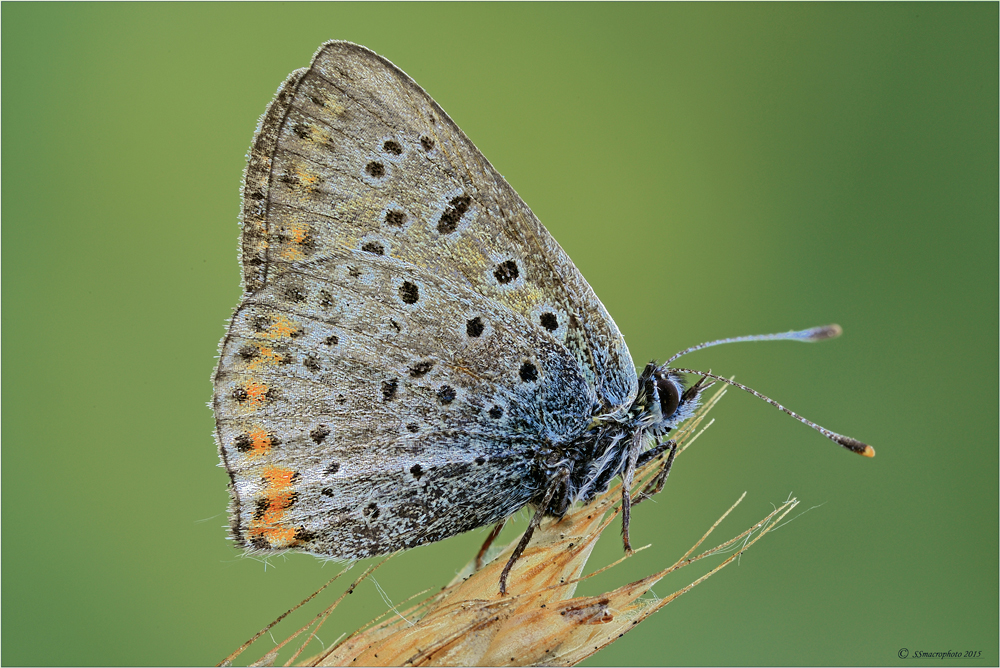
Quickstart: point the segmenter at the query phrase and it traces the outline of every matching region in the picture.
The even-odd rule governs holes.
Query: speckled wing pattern
[[[236,543],[252,550],[296,549],[337,558],[360,558],[429,542],[500,520],[522,507],[546,487],[533,463],[551,447],[580,435],[594,415],[622,413],[635,395],[636,373],[622,335],[586,281],[522,200],[443,111],[415,82],[385,59],[358,45],[332,41],[321,47],[308,68],[291,73],[262,117],[250,151],[243,188],[242,259],[244,294],[221,345],[213,402],[221,458],[231,478],[231,528]]]

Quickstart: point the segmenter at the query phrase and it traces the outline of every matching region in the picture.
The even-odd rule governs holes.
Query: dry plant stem
[[[596,645],[592,644],[596,639],[593,634],[586,637],[587,642],[580,642],[574,647],[564,643],[557,660],[545,662],[550,664],[571,665],[581,661],[612,642],[652,614],[701,583],[733,561],[781,520],[798,502],[792,498],[751,528],[717,547],[689,559],[683,558],[669,568],[608,593],[603,598],[591,597],[598,603],[605,601],[611,603],[619,601],[626,604],[618,606],[606,605],[606,609],[610,612],[617,606],[617,623],[614,617],[600,620],[602,624],[608,626],[601,635],[602,641]],[[739,542],[759,529],[760,533],[737,552],[706,574],[666,598],[655,601],[634,601],[645,592],[664,576],[678,569],[726,549]],[[741,500],[742,496],[709,530],[698,543],[702,543]]]
[[[694,433],[701,424],[707,414],[719,401],[727,393],[727,386],[722,386],[709,398],[701,406],[695,416],[683,424],[676,434],[674,440],[679,444],[678,455],[682,454],[687,448],[691,446],[704,430],[714,422],[714,419],[707,425],[697,433]]]
[[[505,622],[526,609],[547,604],[551,606],[571,596],[584,564],[599,536],[598,528],[605,524],[605,514],[614,505],[606,498],[585,509],[581,509],[565,522],[544,521],[511,574],[510,591],[506,597],[497,598],[496,578],[516,545],[510,544],[506,551],[470,577],[458,579],[442,592],[424,603],[423,615],[418,617],[415,626],[397,630],[401,625],[395,619],[345,640],[337,650],[323,659],[323,664],[361,664],[442,663],[462,664],[489,663],[487,650],[494,641],[503,643],[503,636],[516,630]],[[502,662],[509,663],[509,655]]]
[[[227,666],[250,645],[291,613],[300,608],[314,598],[336,580],[346,573],[353,565],[348,565],[320,588],[274,620],[219,663],[218,666]],[[289,642],[299,635],[317,620],[321,618],[325,621],[328,616],[347,595],[352,593],[356,587],[376,569],[391,558],[394,554],[388,556],[378,563],[369,567],[353,582],[349,588],[336,599],[334,603],[329,606],[305,626],[300,629],[255,663],[259,663],[267,656],[276,656],[277,652]],[[299,651],[304,648],[312,636],[310,636]]]
[[[385,626],[386,622],[381,621],[394,613],[403,619],[420,618],[428,604],[434,597],[420,602],[413,606],[402,611],[390,608],[380,615],[362,626],[351,636],[355,637],[366,633],[376,625]],[[321,654],[314,657],[305,665],[324,665],[324,659],[339,648],[341,639],[339,637],[337,642],[324,650]],[[401,601],[401,606],[427,594],[431,590],[425,589]]]
[[[341,571],[308,597],[279,616],[219,663],[217,666],[224,666],[231,665],[232,661],[244,651],[250,645],[265,633],[290,614],[301,607],[314,598],[342,575],[345,574],[350,567],[349,566]]]
[[[319,613],[309,622],[280,644],[273,650],[275,654],[286,644],[309,628],[313,623],[317,624],[309,636],[285,665],[290,665],[301,653],[316,634],[331,613],[347,595],[352,594],[356,587],[374,571],[398,553],[392,553],[377,563],[367,568],[352,584],[347,590],[343,593],[327,608]]]

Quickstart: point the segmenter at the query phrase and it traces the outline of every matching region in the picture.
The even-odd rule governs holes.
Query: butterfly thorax
[[[551,479],[561,469],[569,469],[569,475],[562,487],[545,510],[546,514],[562,517],[574,502],[588,503],[607,490],[614,478],[623,474],[627,467],[633,443],[638,439],[640,459],[643,453],[649,453],[664,441],[675,427],[692,415],[698,404],[698,388],[694,387],[686,393],[683,378],[679,375],[658,367],[655,362],[650,362],[638,379],[638,391],[628,411],[623,414],[595,416],[586,430],[570,443],[547,451],[539,458],[542,479]],[[543,483],[535,503],[540,500],[546,488]]]

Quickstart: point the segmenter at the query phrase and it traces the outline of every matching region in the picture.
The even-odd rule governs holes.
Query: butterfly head
[[[704,377],[689,387],[684,376],[666,366],[658,366],[655,361],[648,364],[639,378],[639,390],[630,412],[631,422],[658,436],[667,433],[693,414],[697,407],[700,394],[707,386]]]

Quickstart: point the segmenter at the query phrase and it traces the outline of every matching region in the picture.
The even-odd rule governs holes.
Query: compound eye
[[[657,389],[659,396],[661,411],[663,419],[667,419],[673,416],[679,406],[680,400],[680,387],[674,380],[666,376],[658,376],[656,380]]]

